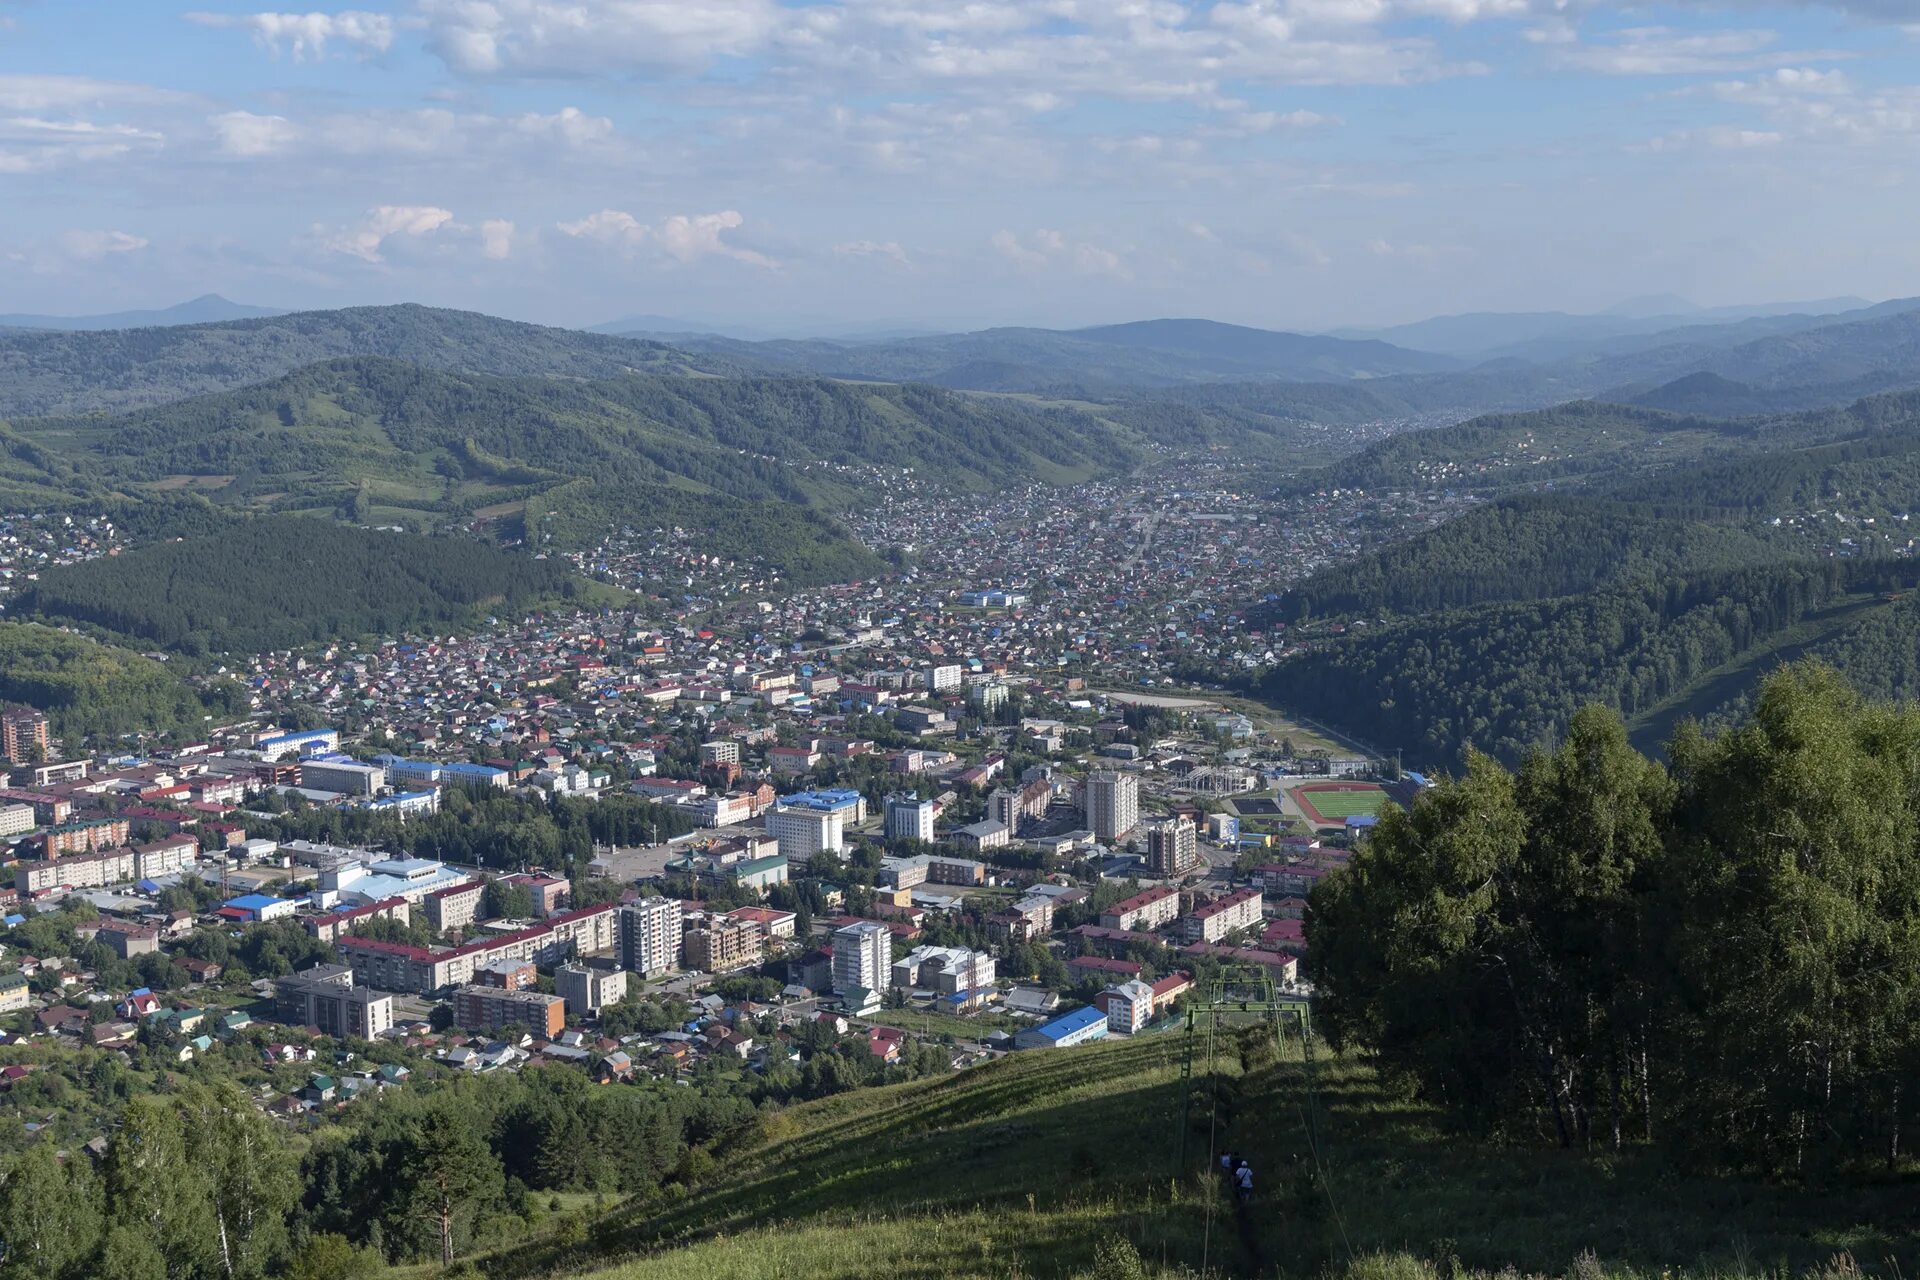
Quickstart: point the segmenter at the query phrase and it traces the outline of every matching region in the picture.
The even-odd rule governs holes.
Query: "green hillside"
[[[608,378],[635,371],[677,374],[730,371],[726,362],[711,357],[697,358],[657,343],[532,325],[469,312],[401,305],[306,312],[217,323],[90,332],[0,331],[0,418],[80,413],[153,405],[256,383],[320,361],[347,356],[380,356],[436,368],[502,375]]]
[[[33,706],[49,712],[54,734],[74,746],[85,739],[108,739],[152,732],[201,733],[204,715],[224,717],[245,704],[237,688],[219,688],[205,698],[165,664],[124,649],[34,623],[0,622],[0,700]]]
[[[147,645],[191,653],[263,649],[468,620],[485,610],[524,610],[539,601],[577,597],[589,588],[554,562],[537,560],[469,540],[369,531],[311,519],[272,517],[237,522],[216,535],[155,543],[117,556],[47,570],[11,603],[14,615],[91,626]]]
[[[889,1275],[929,1279],[1228,1275],[1434,1278],[1502,1272],[1562,1275],[1585,1250],[1597,1254],[1594,1274],[1731,1275],[1745,1258],[1798,1271],[1849,1247],[1863,1257],[1913,1256],[1919,1224],[1914,1203],[1895,1186],[1819,1194],[1736,1180],[1678,1178],[1647,1153],[1477,1147],[1456,1137],[1433,1111],[1381,1080],[1363,1060],[1276,1054],[1255,1036],[1229,1037],[1213,1064],[1221,1110],[1213,1112],[1204,1055],[1189,1130],[1188,1167],[1178,1168],[1182,1037],[1178,1034],[1014,1056],[951,1078],[836,1096],[766,1117],[752,1140],[718,1152],[712,1173],[689,1193],[626,1204],[584,1231],[474,1260],[485,1277],[575,1276],[593,1279],[814,1280]],[[1202,1173],[1212,1121],[1212,1146],[1252,1160],[1260,1193],[1253,1213],[1238,1215],[1215,1179]]]

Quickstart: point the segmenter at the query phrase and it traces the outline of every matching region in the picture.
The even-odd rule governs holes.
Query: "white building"
[[[934,665],[928,672],[928,687],[935,692],[959,688],[962,683],[964,668],[957,664]]]
[[[353,761],[332,761],[306,760],[300,764],[300,783],[303,788],[349,795],[370,796],[377,794],[386,784],[386,771],[382,766],[361,764]]]
[[[666,972],[678,967],[683,933],[682,907],[677,899],[662,897],[644,897],[622,907],[618,916],[616,954],[621,968],[647,976]]]
[[[844,836],[846,816],[845,811],[781,805],[765,814],[765,823],[768,833],[778,841],[780,854],[785,857],[804,861],[821,852],[843,852],[845,847]]]
[[[1106,1011],[1110,1031],[1130,1035],[1141,1030],[1151,1022],[1154,1004],[1153,987],[1137,979],[1109,987],[1101,994],[1101,1001]]]
[[[891,985],[896,988],[929,990],[948,995],[991,986],[996,978],[996,962],[990,953],[952,947],[920,946],[891,965]]]
[[[628,973],[621,969],[605,970],[569,963],[555,970],[555,991],[564,999],[569,1017],[597,1015],[604,1006],[618,1003],[626,994]]]
[[[838,929],[832,936],[832,991],[839,996],[857,989],[880,991],[886,987],[890,973],[892,933],[882,925],[871,922],[860,922]]]
[[[1111,771],[1102,771],[1091,774],[1086,783],[1085,804],[1089,824],[1098,840],[1107,841],[1122,839],[1138,825],[1139,813],[1138,779],[1132,775]]]
[[[931,843],[934,839],[935,815],[935,802],[909,793],[889,794],[885,800],[885,835],[888,840],[914,840]]]

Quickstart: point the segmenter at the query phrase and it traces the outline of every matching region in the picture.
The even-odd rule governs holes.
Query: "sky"
[[[1634,295],[1677,294],[1707,305],[1920,292],[1920,0],[516,0],[410,0],[296,14],[213,0],[0,0],[0,311],[72,314],[166,305],[206,292],[282,309],[414,301],[576,326],[644,315],[707,327],[800,333],[1086,324],[1178,314],[1300,330],[1482,310],[1597,310]]]

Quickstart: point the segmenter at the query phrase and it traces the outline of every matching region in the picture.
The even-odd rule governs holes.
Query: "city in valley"
[[[236,0],[0,1],[0,1280],[1914,1280],[1920,1268],[1920,185],[1920,0],[365,0],[284,11]]]

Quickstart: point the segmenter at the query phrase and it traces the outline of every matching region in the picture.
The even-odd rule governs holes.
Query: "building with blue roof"
[[[801,792],[778,798],[779,807],[790,809],[803,809],[823,813],[838,813],[844,815],[846,821],[857,823],[865,818],[865,799],[860,791],[849,788],[829,788]]]
[[[1087,1006],[1055,1018],[1041,1025],[1020,1031],[1015,1037],[1015,1049],[1054,1048],[1067,1048],[1102,1038],[1109,1032],[1109,1022],[1105,1012],[1094,1006]]]

